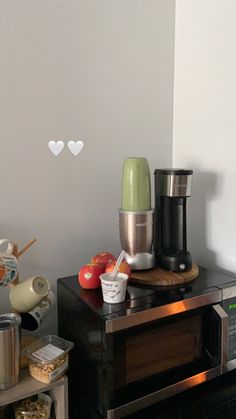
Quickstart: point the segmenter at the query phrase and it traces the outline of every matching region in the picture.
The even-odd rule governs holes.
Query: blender
[[[119,210],[119,228],[121,248],[125,251],[124,257],[126,261],[130,266],[132,270],[140,270],[153,268],[155,265],[155,254],[153,250],[153,234],[154,212],[151,206],[151,190],[149,165],[147,159],[143,157],[129,157],[125,159],[123,166],[122,179],[121,208]]]

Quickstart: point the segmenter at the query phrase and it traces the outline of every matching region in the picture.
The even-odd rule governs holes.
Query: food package
[[[15,409],[15,419],[50,419],[51,408],[52,400],[50,396],[46,394],[43,393],[39,393],[37,399],[33,398],[28,398],[23,400],[19,402]]]
[[[37,341],[26,347],[22,350],[22,354],[29,359],[29,371],[31,376],[36,379],[42,382],[46,383],[50,383],[56,380],[64,374],[68,368],[69,362],[69,351],[73,348],[73,343],[57,336],[52,335],[48,335],[44,337],[37,340]]]

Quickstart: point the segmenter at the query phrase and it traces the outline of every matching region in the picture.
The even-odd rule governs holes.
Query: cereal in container
[[[37,399],[33,398],[28,398],[23,400],[16,406],[15,411],[15,419],[50,419],[51,408],[52,400],[50,396],[46,394],[42,393],[39,393]]]
[[[22,355],[27,357],[29,360],[29,371],[31,376],[36,379],[42,382],[46,383],[50,383],[54,381],[60,377],[65,373],[68,368],[69,362],[69,352],[72,348],[74,346],[73,343],[57,336],[53,335],[48,335],[44,337],[37,340],[37,341],[26,347],[22,351]]]

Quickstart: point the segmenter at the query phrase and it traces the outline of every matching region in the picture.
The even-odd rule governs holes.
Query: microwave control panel
[[[236,358],[236,298],[231,298],[233,299],[228,299],[224,301],[223,300],[222,307],[229,317],[229,344],[228,359],[229,361]]]

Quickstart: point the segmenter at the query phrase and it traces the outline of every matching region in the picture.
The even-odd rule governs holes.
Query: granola
[[[68,366],[68,359],[69,357],[67,353],[64,353],[53,361],[40,363],[32,362],[29,363],[29,369],[31,376],[40,381],[46,383],[50,383],[64,373]]]
[[[48,401],[42,398],[37,400],[33,400],[29,398],[22,401],[19,406],[16,407],[15,412],[15,419],[50,419],[50,415],[51,405]]]

